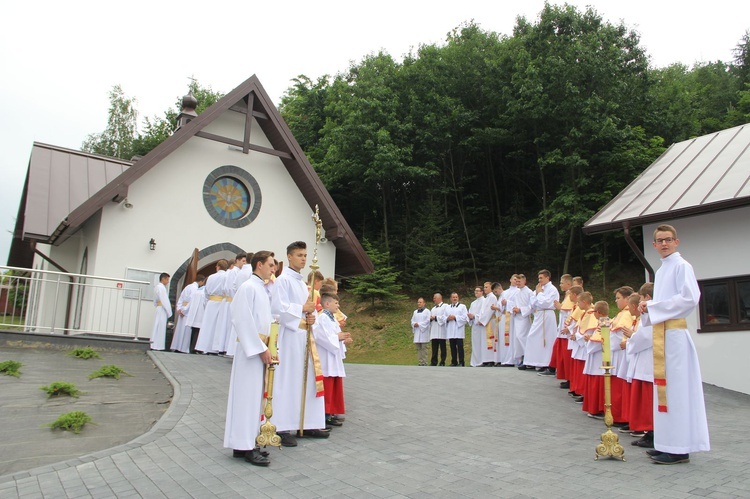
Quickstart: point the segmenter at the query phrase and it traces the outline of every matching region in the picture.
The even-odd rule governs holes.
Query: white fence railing
[[[152,285],[145,281],[58,272],[53,271],[0,266],[0,329],[28,332],[43,332],[67,334],[98,334],[131,337],[135,340],[138,336],[143,287]]]

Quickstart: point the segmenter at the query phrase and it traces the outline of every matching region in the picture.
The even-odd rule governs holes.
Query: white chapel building
[[[196,100],[190,95],[185,97],[177,131],[145,156],[132,162],[38,143],[33,145],[8,261],[9,266],[154,282],[153,277],[164,271],[172,275],[169,292],[171,303],[196,272],[212,273],[218,259],[230,259],[242,251],[274,250],[278,261],[285,261],[287,244],[300,239],[308,243],[308,266],[313,256],[316,229],[311,216],[317,204],[325,236],[318,248],[318,263],[324,276],[346,277],[371,272],[374,266],[257,78],[252,76],[199,115],[195,113]],[[76,294],[67,300],[56,300],[71,310],[55,316],[58,328],[86,330],[86,321],[94,321],[98,312],[87,305],[91,296]],[[140,313],[138,337],[149,337],[154,315],[147,291]],[[45,310],[44,292],[35,306]]]

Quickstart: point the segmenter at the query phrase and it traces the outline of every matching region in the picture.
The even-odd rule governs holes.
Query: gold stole
[[[492,322],[495,320],[494,311],[490,320],[486,326],[485,325],[486,336],[487,350],[493,350],[494,346],[495,338],[492,326]]]
[[[507,311],[505,313],[505,331],[504,336],[505,346],[509,346],[510,344],[510,336],[509,332],[510,328],[511,312]]]
[[[581,319],[586,312],[586,310],[577,307],[577,304],[570,314],[565,320],[564,325],[569,327],[571,323],[574,319],[580,325]]]
[[[667,412],[666,373],[665,345],[666,341],[666,329],[687,329],[687,321],[683,318],[678,319],[671,319],[664,322],[653,325],[653,348],[654,370],[654,384],[657,388],[658,404],[658,412]]]
[[[587,311],[586,311],[579,324],[579,330],[585,335],[589,330],[596,329],[596,330],[590,339],[590,341],[596,341],[601,342],[602,340],[600,332],[598,328],[598,321],[594,316],[594,312],[593,308]]]
[[[561,303],[561,310],[566,311],[570,311],[576,306],[572,301],[569,296],[568,292],[566,292],[564,299]]]
[[[323,373],[316,345],[312,333],[307,333],[308,345],[313,362],[314,371],[315,375],[316,397],[320,397],[324,396]]]

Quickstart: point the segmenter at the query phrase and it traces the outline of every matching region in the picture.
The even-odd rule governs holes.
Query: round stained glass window
[[[259,214],[262,200],[259,186],[255,178],[245,170],[235,166],[228,165],[218,168],[209,174],[204,183],[203,190],[203,198],[205,207],[208,213],[216,222],[231,228],[241,228],[252,222]]]
[[[245,216],[249,208],[250,195],[247,189],[241,182],[234,178],[230,177],[222,177],[215,181],[211,189],[211,203],[218,216],[226,220],[238,220]]]

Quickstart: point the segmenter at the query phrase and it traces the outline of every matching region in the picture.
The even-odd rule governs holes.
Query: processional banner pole
[[[299,434],[304,436],[304,425],[309,362],[311,354],[311,343],[313,340],[313,335],[312,324],[307,324],[307,336],[303,376],[301,400],[300,423]],[[310,266],[311,272],[309,283],[310,294],[309,295],[309,302],[314,303],[314,293],[315,273],[319,270],[317,255],[318,249],[318,245],[321,239],[322,227],[322,222],[319,215],[319,208],[316,203],[312,220],[316,226],[315,243],[312,262]]]

